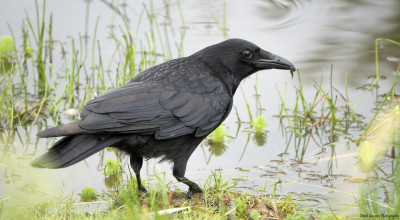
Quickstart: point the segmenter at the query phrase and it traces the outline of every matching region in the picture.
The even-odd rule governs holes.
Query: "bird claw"
[[[186,195],[186,199],[191,199],[193,194],[199,193],[203,193],[203,190],[198,186],[194,187],[190,187]]]

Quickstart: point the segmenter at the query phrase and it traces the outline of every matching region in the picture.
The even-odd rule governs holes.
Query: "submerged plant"
[[[80,197],[81,195],[81,200],[86,202],[87,201],[92,201],[97,199],[98,194],[94,188],[92,187],[84,187],[81,192]]]

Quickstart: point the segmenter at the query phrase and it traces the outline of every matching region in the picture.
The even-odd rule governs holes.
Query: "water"
[[[379,71],[387,80],[380,80],[380,88],[367,93],[362,89],[356,89],[374,81],[369,76],[375,76],[375,38],[384,37],[400,41],[400,2],[395,0],[389,1],[318,1],[314,0],[300,1],[205,1],[200,4],[191,0],[181,2],[184,21],[180,18],[179,7],[175,1],[169,2],[170,15],[166,14],[165,1],[153,1],[153,10],[160,28],[155,34],[169,37],[170,57],[177,57],[180,38],[184,32],[184,54],[188,55],[209,45],[224,40],[220,25],[226,22],[228,36],[252,41],[261,47],[293,62],[300,71],[305,96],[311,102],[317,90],[314,86],[323,78],[323,89],[328,91],[330,72],[333,64],[333,85],[341,94],[345,94],[344,82],[347,75],[349,101],[353,106],[358,103],[356,111],[367,124],[382,100],[376,95],[388,92],[392,85],[400,58],[399,47],[385,42],[379,42]],[[261,72],[243,81],[242,86],[253,113],[265,116],[268,122],[266,144],[258,147],[247,130],[249,123],[242,123],[238,129],[236,111],[243,122],[249,121],[243,95],[239,89],[234,100],[235,108],[224,123],[228,129],[228,135],[234,137],[226,146],[221,155],[213,155],[208,144],[201,144],[189,160],[186,176],[203,183],[212,170],[220,170],[225,178],[232,178],[246,192],[257,193],[251,190],[272,184],[279,179],[284,180],[282,194],[294,193],[294,198],[301,199],[301,205],[328,210],[328,202],[333,210],[339,210],[353,203],[355,197],[331,191],[337,190],[358,195],[361,183],[357,183],[353,177],[363,176],[357,165],[357,147],[353,141],[361,135],[366,124],[354,125],[347,130],[348,135],[336,135],[323,126],[318,129],[320,136],[297,138],[287,129],[289,125],[286,119],[279,121],[281,103],[276,86],[285,98],[286,107],[293,111],[296,99],[296,90],[299,86],[298,75],[292,80],[288,71],[271,70]],[[105,189],[101,168],[105,158],[115,157],[117,153],[104,151],[74,166],[58,170],[36,169],[29,167],[29,160],[42,153],[56,141],[52,139],[42,140],[34,135],[45,127],[27,125],[4,131],[1,148],[3,152],[0,168],[0,198],[12,197],[16,192],[30,186],[42,193],[57,195],[62,188],[65,192],[79,192],[84,186],[92,186],[98,190]],[[102,1],[87,2],[80,0],[64,2],[48,1],[46,8],[48,18],[50,11],[53,15],[53,37],[56,41],[55,52],[58,56],[63,46],[68,52],[73,38],[75,43],[87,39],[87,46],[81,47],[82,54],[88,54],[85,72],[91,74],[91,47],[96,21],[98,17],[97,38],[100,43],[103,62],[107,62],[109,80],[114,78],[118,60],[123,58],[120,54],[114,55],[116,44],[110,38],[110,26],[116,35],[120,35],[119,27],[123,25],[122,20]],[[11,34],[5,22],[10,25],[17,40],[17,45],[21,45],[21,23],[27,13],[35,22],[35,6],[33,1],[10,1],[0,11],[0,35]],[[136,1],[118,9],[128,16],[131,29],[145,46],[145,38],[149,37],[150,23],[144,14],[138,27],[139,19],[144,7],[151,11],[151,4]],[[166,181],[185,189],[171,176],[170,163],[157,164],[154,159],[146,162],[142,170],[145,179],[154,179],[154,172],[165,172]],[[263,111],[257,111],[254,88],[257,84]],[[389,177],[395,160],[388,158],[383,166]],[[338,113],[345,111],[346,104],[338,94]],[[60,75],[64,61],[60,59],[52,63]],[[117,155],[122,159],[124,171],[128,172],[128,157]],[[61,114],[62,124],[75,120]],[[50,118],[42,123],[52,127],[55,121]],[[60,94],[62,89],[63,82],[54,92]],[[348,214],[356,213],[358,209],[347,209]],[[41,183],[46,183],[46,189],[40,188]],[[326,189],[314,187],[308,185],[322,186]],[[11,136],[14,140],[5,140]],[[95,51],[95,58],[100,55]]]

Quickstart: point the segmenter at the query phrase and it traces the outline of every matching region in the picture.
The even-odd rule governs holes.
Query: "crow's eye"
[[[246,49],[246,51],[245,49],[242,53],[242,56],[247,59],[248,59],[252,58],[253,54],[252,51]]]

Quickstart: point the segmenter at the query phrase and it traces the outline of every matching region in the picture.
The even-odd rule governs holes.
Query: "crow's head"
[[[287,60],[279,56],[266,51],[252,43],[241,39],[230,39],[208,47],[192,55],[197,57],[214,69],[214,74],[218,75],[221,80],[225,82],[230,89],[234,93],[241,80],[250,75],[260,70],[269,69],[277,69],[290,70],[291,74],[296,70],[295,66]]]

